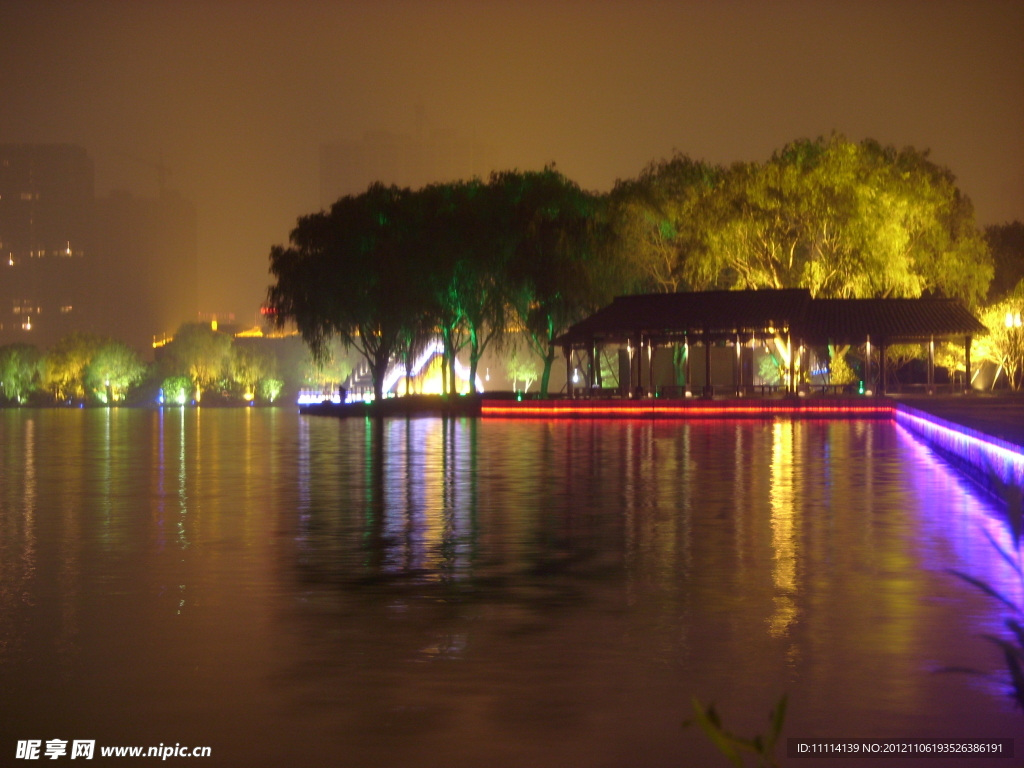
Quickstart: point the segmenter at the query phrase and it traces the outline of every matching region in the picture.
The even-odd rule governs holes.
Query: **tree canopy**
[[[680,154],[648,165],[636,178],[620,181],[605,195],[585,191],[550,166],[540,171],[495,173],[485,182],[478,179],[431,185],[417,191],[374,184],[361,194],[342,197],[329,210],[300,217],[287,245],[271,248],[268,305],[280,326],[293,321],[318,358],[332,337],[360,350],[369,364],[379,399],[388,365],[410,361],[431,337],[441,339],[452,392],[456,356],[468,349],[472,385],[482,353],[515,330],[542,362],[541,392],[547,394],[557,335],[619,294],[640,291],[782,288],[806,288],[818,297],[956,297],[974,308],[985,298],[994,271],[988,243],[975,223],[972,204],[957,188],[953,174],[914,148],[894,149],[870,140],[855,143],[834,135],[789,143],[764,163],[748,162],[720,168]]]
[[[916,297],[924,293],[959,298],[972,307],[984,298],[992,275],[992,263],[982,234],[975,224],[972,204],[957,188],[952,174],[912,147],[899,150],[869,140],[857,144],[835,134],[828,138],[798,141],[784,147],[765,163],[737,163],[727,169],[711,168],[681,156],[648,167],[635,182],[620,182],[613,193],[626,246],[652,290],[709,289],[807,288],[818,297]]]

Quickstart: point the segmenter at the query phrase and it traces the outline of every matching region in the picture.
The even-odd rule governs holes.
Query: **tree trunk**
[[[378,402],[382,401],[384,396],[383,389],[384,378],[386,376],[389,359],[389,355],[382,355],[373,361],[371,365],[371,375],[372,373],[375,400]]]
[[[551,370],[555,357],[555,345],[549,344],[547,355],[544,358],[544,367],[541,382],[540,396],[545,399],[548,395],[548,391]]]
[[[475,327],[470,326],[470,392],[477,395],[476,382],[476,376],[479,360],[482,355],[482,351],[479,347],[478,342],[478,337]]]
[[[690,383],[685,380],[686,347],[677,343],[673,349],[673,361],[675,377],[675,382],[677,386],[684,386]]]

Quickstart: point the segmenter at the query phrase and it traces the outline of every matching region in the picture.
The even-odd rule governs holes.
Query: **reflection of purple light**
[[[948,452],[967,462],[973,467],[985,473],[993,472],[1005,484],[1024,485],[1024,449],[1007,442],[900,404],[895,413],[896,420],[912,432],[916,433],[940,449]]]
[[[898,423],[899,451],[903,454],[914,496],[921,501],[919,509],[928,512],[941,509],[943,514],[921,514],[922,535],[918,541],[924,565],[930,570],[938,572],[954,569],[974,577],[991,586],[1016,604],[1021,604],[1023,586],[1017,573],[995,550],[993,542],[1010,555],[1015,555],[1011,533],[998,511],[987,499],[962,480],[962,475],[935,455],[919,437]],[[1000,611],[986,612],[976,616],[979,631],[1002,634],[1003,615]],[[951,584],[974,590],[950,574]],[[987,691],[1003,693],[1001,684],[995,687],[983,686]],[[951,545],[953,552],[946,550]]]

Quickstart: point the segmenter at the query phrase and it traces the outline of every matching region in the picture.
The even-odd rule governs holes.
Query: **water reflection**
[[[796,575],[798,554],[796,536],[798,508],[795,489],[796,483],[796,467],[793,443],[795,422],[777,421],[772,426],[773,437],[769,497],[771,512],[771,522],[773,558],[772,576],[775,589],[773,613],[769,621],[769,633],[774,637],[784,636],[797,614],[795,599],[798,592]]]
[[[993,509],[900,428],[887,423],[790,421],[487,421],[450,419],[338,420],[301,418],[287,411],[170,409],[164,411],[2,412],[0,451],[0,686],[24,705],[11,726],[106,733],[112,743],[189,737],[228,751],[236,764],[322,763],[343,752],[356,764],[681,764],[712,759],[703,738],[677,729],[692,695],[719,700],[738,729],[754,731],[782,689],[791,692],[793,733],[840,735],[1009,734],[1013,716],[998,689],[929,672],[937,666],[999,667],[976,633],[1001,630],[998,610],[945,571],[955,567],[1007,588],[1011,575],[979,530],[1007,541]],[[50,693],[63,685],[65,705],[55,714]]]

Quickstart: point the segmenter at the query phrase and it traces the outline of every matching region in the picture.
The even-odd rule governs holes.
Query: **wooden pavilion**
[[[988,331],[958,300],[930,298],[914,299],[814,299],[806,289],[647,294],[617,297],[613,303],[577,324],[554,342],[562,348],[566,361],[569,396],[611,394],[601,383],[600,353],[603,347],[614,346],[626,350],[622,360],[628,360],[628,383],[621,374],[617,395],[627,397],[691,395],[691,347],[703,347],[703,395],[713,396],[711,347],[735,347],[732,388],[737,395],[753,390],[753,376],[744,382],[744,351],[758,344],[774,344],[785,364],[786,380],[781,388],[790,393],[797,393],[810,346],[847,345],[864,348],[865,380],[871,387],[873,347],[879,351],[879,394],[885,394],[886,350],[892,344],[925,344],[928,352],[927,389],[933,393],[935,385],[934,364],[935,342],[962,342],[965,350],[967,387],[971,379],[971,338]],[[656,387],[654,365],[657,349],[670,347],[683,358],[683,387]],[[585,372],[585,387],[573,387],[574,359]]]

